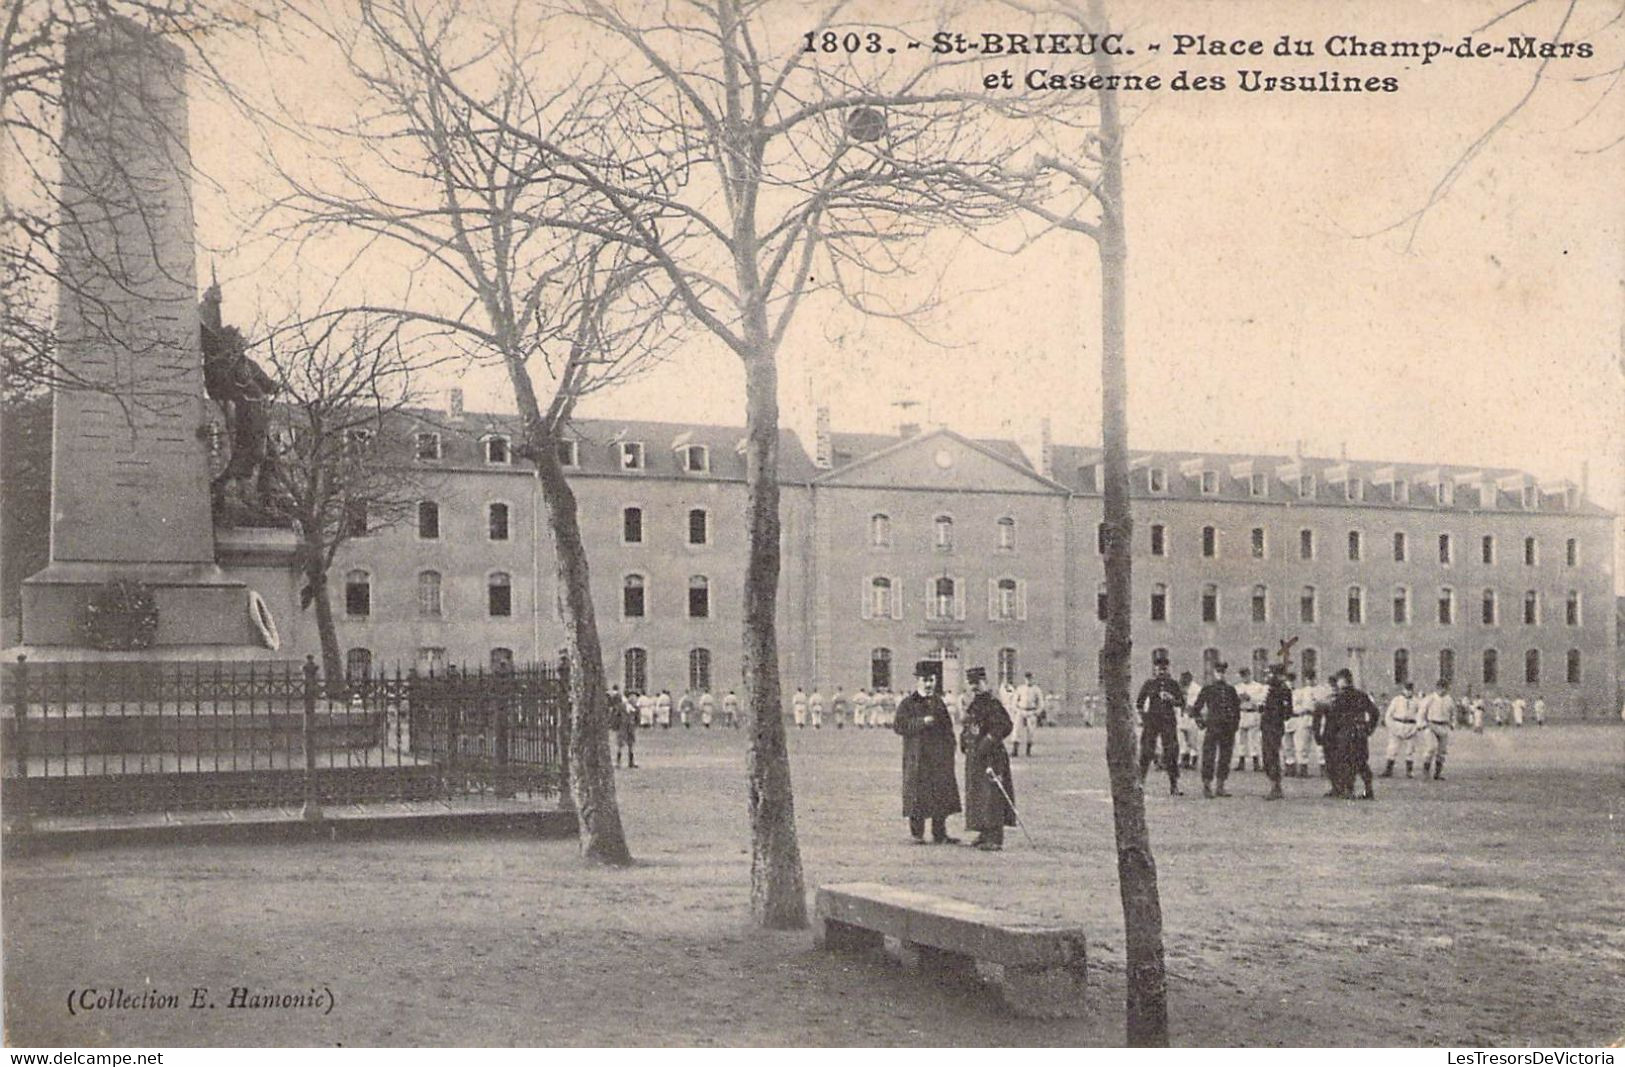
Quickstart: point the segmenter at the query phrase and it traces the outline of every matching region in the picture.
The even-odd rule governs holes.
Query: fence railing
[[[327,681],[312,662],[183,664],[30,664],[25,660],[0,666],[3,707],[1,804],[8,815],[93,814],[187,809],[336,804],[478,796],[561,796],[567,787],[568,680],[564,664],[518,667],[506,671],[387,672]]]

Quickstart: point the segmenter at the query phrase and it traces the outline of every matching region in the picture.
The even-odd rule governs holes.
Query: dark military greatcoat
[[[961,743],[966,755],[965,824],[967,830],[982,832],[1016,824],[1015,812],[988,774],[990,769],[1013,801],[1014,788],[1009,755],[1003,741],[1012,733],[1013,723],[1002,703],[989,692],[981,692],[976,695],[967,711],[961,735]]]
[[[899,701],[892,729],[904,738],[902,768],[902,814],[908,818],[931,819],[942,818],[962,811],[955,771],[955,742],[953,725],[944,701],[936,695],[926,696],[912,693]]]

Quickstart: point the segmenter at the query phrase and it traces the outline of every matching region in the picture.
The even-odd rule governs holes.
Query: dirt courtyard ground
[[[765,934],[749,928],[742,734],[694,729],[644,734],[640,769],[620,774],[620,797],[639,865],[616,872],[581,868],[572,843],[489,839],[111,850],[8,860],[3,871],[5,1028],[10,1045],[382,1044],[965,1045],[1119,1044],[1122,1040],[1122,937],[1101,729],[1042,730],[1033,758],[1016,761],[1017,796],[1035,843],[1014,832],[1006,853],[910,846],[898,810],[898,738],[880,731],[802,731],[790,737],[807,885],[864,879],[996,902],[1086,925],[1090,936],[1090,1016],[1079,1021],[1033,1022],[1009,1018],[962,991],[910,977],[887,961],[817,953],[808,933]],[[1376,804],[1322,800],[1323,780],[1291,782],[1288,803],[1262,804],[1263,774],[1233,775],[1234,799],[1169,798],[1159,776],[1148,781],[1148,809],[1165,913],[1172,1041],[1188,1045],[1595,1045],[1625,1038],[1625,729],[1612,724],[1456,734],[1446,782],[1379,781]],[[177,993],[182,1008],[68,1013],[70,990]],[[331,988],[333,1012],[226,1008],[231,986],[267,993]],[[189,1009],[193,987],[206,987],[215,1009]]]

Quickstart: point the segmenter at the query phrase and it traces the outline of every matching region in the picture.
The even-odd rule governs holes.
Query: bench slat
[[[905,941],[960,953],[986,962],[1019,967],[1065,966],[1083,960],[1085,940],[1083,928],[1011,911],[874,883],[844,883],[818,888],[815,909],[820,922],[826,919],[879,932]]]

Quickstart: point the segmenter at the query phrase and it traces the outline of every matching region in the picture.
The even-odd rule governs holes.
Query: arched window
[[[1106,582],[1101,581],[1097,587],[1097,598],[1096,602],[1097,612],[1097,619],[1100,621],[1105,621],[1107,617],[1108,607],[1108,594]]]
[[[695,648],[690,651],[688,656],[689,674],[689,689],[702,692],[711,690],[711,652],[705,648]]]
[[[504,647],[495,647],[490,650],[489,659],[489,667],[492,672],[498,674],[511,674],[514,666],[514,655],[512,649]]]
[[[510,617],[512,613],[512,588],[510,575],[502,572],[494,572],[487,579],[488,613],[491,617]]]
[[[370,574],[365,570],[355,569],[348,572],[345,579],[345,614],[353,618],[364,618],[370,616],[371,596]]]
[[[1361,532],[1357,530],[1351,530],[1348,534],[1347,556],[1349,561],[1361,561],[1363,553],[1363,542]]]
[[[1540,653],[1539,649],[1531,649],[1526,652],[1525,661],[1525,682],[1529,685],[1538,685],[1540,681],[1541,670]]]
[[[939,620],[956,618],[957,613],[956,581],[949,577],[938,577],[933,584],[933,617]]]
[[[1167,622],[1168,590],[1166,584],[1157,583],[1152,586],[1150,605],[1150,621],[1157,622]]]
[[[1214,623],[1218,621],[1220,608],[1220,599],[1217,585],[1210,583],[1203,586],[1201,597],[1201,618],[1204,623]]]
[[[508,504],[499,502],[488,504],[488,538],[493,541],[507,541],[510,537],[510,509]]]
[[[1483,625],[1496,625],[1498,618],[1498,603],[1496,591],[1490,587],[1483,590],[1481,604],[1481,621]]]
[[[1438,659],[1439,667],[1439,678],[1443,680],[1448,684],[1454,685],[1455,658],[1453,649],[1445,648],[1440,650]]]
[[[1576,590],[1570,590],[1567,595],[1565,605],[1565,612],[1566,626],[1579,626],[1581,621],[1581,610],[1580,593]]]
[[[1523,621],[1525,625],[1539,625],[1539,595],[1537,590],[1527,590],[1524,596],[1523,603]]]
[[[692,545],[704,545],[709,543],[709,531],[708,512],[702,508],[693,508],[688,511],[688,543]]]
[[[875,690],[891,689],[892,684],[892,654],[889,648],[881,647],[871,650],[871,687]]]
[[[1454,625],[1454,593],[1452,588],[1444,587],[1439,590],[1437,605],[1437,620],[1440,625]]]
[[[641,544],[643,540],[643,508],[634,506],[628,506],[623,509],[623,544]]]
[[[646,579],[640,574],[629,574],[623,578],[623,617],[629,619],[646,617]]]
[[[998,686],[1014,685],[1017,674],[1017,649],[1004,646],[997,651],[997,670]]]
[[[1004,551],[1013,551],[1016,547],[1016,523],[1014,518],[1006,516],[998,519],[996,528],[997,536],[997,549]]]
[[[869,607],[866,617],[873,618],[890,618],[893,613],[893,584],[890,578],[883,576],[877,576],[871,579],[868,592],[869,596]]]
[[[1407,535],[1403,532],[1395,532],[1393,536],[1393,558],[1395,562],[1406,562],[1408,553]]]
[[[871,516],[869,525],[870,535],[870,542],[873,547],[888,547],[892,544],[891,535],[891,523],[888,515],[881,513],[877,513]]]
[[[1392,621],[1396,624],[1402,625],[1409,622],[1410,610],[1410,596],[1408,588],[1403,586],[1396,586],[1393,591],[1392,612]]]
[[[996,614],[998,619],[1007,621],[1017,618],[1017,583],[1015,579],[1006,578],[998,580],[996,588]]]
[[[937,515],[934,520],[934,546],[939,551],[951,551],[954,545],[953,530],[953,519],[946,515]]]
[[[1300,559],[1306,561],[1315,559],[1315,537],[1313,529],[1300,529]]]
[[[1318,676],[1318,651],[1313,648],[1305,648],[1300,655],[1300,665],[1305,676],[1313,674]]]
[[[1582,681],[1582,663],[1580,649],[1571,649],[1567,651],[1566,676],[1567,683],[1571,685],[1579,685]]]
[[[358,647],[347,650],[345,661],[345,674],[347,679],[363,680],[369,677],[372,670],[373,656],[371,651],[364,647]]]
[[[1362,624],[1364,619],[1364,613],[1363,590],[1358,585],[1349,587],[1347,597],[1347,621],[1351,624]]]
[[[1538,542],[1536,538],[1531,536],[1524,539],[1524,562],[1526,566],[1536,566],[1538,563]]]
[[[1218,547],[1218,534],[1216,528],[1212,526],[1205,526],[1202,530],[1202,556],[1208,558],[1217,557]]]
[[[1576,538],[1567,538],[1565,546],[1565,553],[1566,565],[1569,567],[1574,567],[1578,565],[1579,553],[1579,544]]]
[[[420,501],[417,506],[417,536],[423,540],[438,540],[440,536],[440,509],[438,504],[432,501]]]
[[[1409,653],[1407,649],[1401,648],[1395,650],[1393,657],[1393,679],[1396,685],[1404,685],[1410,681]]]
[[[1498,651],[1492,648],[1484,650],[1482,657],[1482,676],[1483,684],[1487,686],[1494,686],[1499,684],[1499,672]]]
[[[1266,558],[1267,551],[1266,530],[1260,526],[1251,529],[1250,538],[1250,547],[1252,558],[1259,559]]]
[[[1251,620],[1255,623],[1266,623],[1268,618],[1268,594],[1267,587],[1263,585],[1255,585],[1252,590],[1251,597]]]
[[[1438,558],[1441,565],[1450,566],[1454,561],[1454,544],[1452,535],[1442,532],[1438,537]]]
[[[1486,565],[1493,565],[1496,561],[1496,543],[1494,535],[1484,535],[1481,539],[1481,562]]]
[[[1304,586],[1300,595],[1300,622],[1313,625],[1317,620],[1318,612],[1317,592],[1314,586]]]
[[[623,657],[623,691],[628,692],[644,693],[648,691],[647,677],[648,655],[645,649],[637,647],[630,647],[625,650]]]
[[[443,614],[442,591],[442,578],[440,572],[430,570],[421,572],[418,577],[418,602],[420,615],[426,617],[438,617]]]
[[[688,588],[688,614],[690,618],[700,619],[709,618],[709,583],[707,577],[698,575],[690,577]]]

